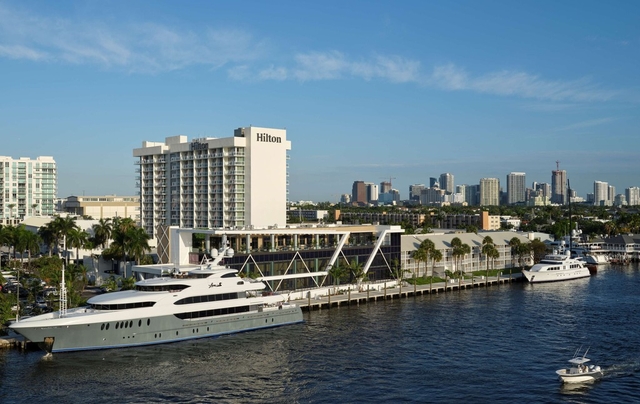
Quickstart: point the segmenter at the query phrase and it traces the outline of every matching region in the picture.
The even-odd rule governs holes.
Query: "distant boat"
[[[597,253],[591,252],[586,254],[584,258],[585,262],[589,265],[603,265],[609,263],[609,261],[608,256],[602,253]]]
[[[603,377],[603,372],[599,366],[585,364],[591,361],[585,356],[589,350],[588,348],[581,357],[579,348],[574,354],[573,358],[569,359],[570,367],[557,370],[556,373],[564,383],[580,383],[593,381]]]

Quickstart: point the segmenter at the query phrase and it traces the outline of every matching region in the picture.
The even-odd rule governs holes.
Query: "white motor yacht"
[[[581,357],[579,353],[580,349],[578,349],[574,355],[574,357],[569,360],[571,367],[557,370],[556,373],[564,383],[579,383],[597,380],[603,376],[603,372],[599,366],[591,365],[585,365],[591,360],[585,357],[589,349],[587,349]]]
[[[134,290],[107,293],[90,298],[87,306],[67,310],[63,307],[60,311],[23,319],[10,325],[11,329],[38,345],[49,353],[57,352],[139,346],[172,342],[213,336],[301,322],[303,318],[300,308],[285,301],[284,296],[262,293],[266,286],[263,282],[239,277],[236,270],[219,264],[225,255],[222,251],[214,260],[184,272],[175,270],[168,276],[147,279],[136,282]]]
[[[575,258],[571,258],[569,249],[564,254],[560,253],[556,253],[547,255],[538,263],[528,270],[524,269],[521,271],[529,282],[534,283],[560,281],[582,278],[591,276],[591,272],[582,259]]]

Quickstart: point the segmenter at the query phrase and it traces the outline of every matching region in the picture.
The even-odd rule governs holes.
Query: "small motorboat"
[[[603,372],[599,366],[585,364],[591,361],[586,356],[588,349],[581,356],[580,352],[581,348],[577,349],[573,357],[569,361],[572,367],[560,369],[556,371],[557,374],[564,383],[579,383],[597,380],[603,376]]]

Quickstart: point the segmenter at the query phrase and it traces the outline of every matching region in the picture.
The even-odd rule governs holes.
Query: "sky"
[[[509,172],[525,172],[528,186],[534,181],[551,183],[551,172],[559,164],[580,196],[593,192],[594,180],[609,182],[621,194],[627,187],[640,186],[640,2],[624,1],[328,1],[4,1],[0,0],[0,156],[23,157],[53,156],[58,166],[58,196],[85,195],[136,195],[133,150],[146,141],[163,141],[168,136],[231,137],[234,129],[248,125],[285,129],[292,144],[289,165],[289,200],[336,201],[358,180],[377,183],[390,179],[404,200],[408,198],[410,184],[429,184],[429,178],[447,172],[455,175],[455,184],[477,184],[482,177],[497,177],[504,190]]]

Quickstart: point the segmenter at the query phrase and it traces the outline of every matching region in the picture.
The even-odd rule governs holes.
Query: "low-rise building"
[[[133,219],[137,224],[140,220],[140,198],[137,196],[126,196],[107,195],[103,196],[69,196],[63,204],[63,211],[71,214],[98,219],[121,217],[125,217]]]
[[[506,231],[467,233],[462,232],[407,235],[401,235],[401,262],[404,269],[417,276],[433,276],[444,277],[445,271],[455,272],[459,270],[467,272],[486,270],[488,264],[490,269],[505,269],[520,266],[518,263],[519,257],[513,257],[509,243],[512,238],[516,237],[522,243],[533,241],[533,235]],[[432,262],[419,262],[413,259],[413,255],[424,239],[430,239],[434,243],[436,248],[441,251],[443,259],[432,266]],[[462,258],[458,264],[459,268],[455,267],[451,241],[456,237],[471,248],[471,253]],[[487,257],[482,254],[482,244],[485,236],[490,236],[500,255],[494,262],[487,262]],[[523,265],[532,265],[532,256],[522,257]]]

